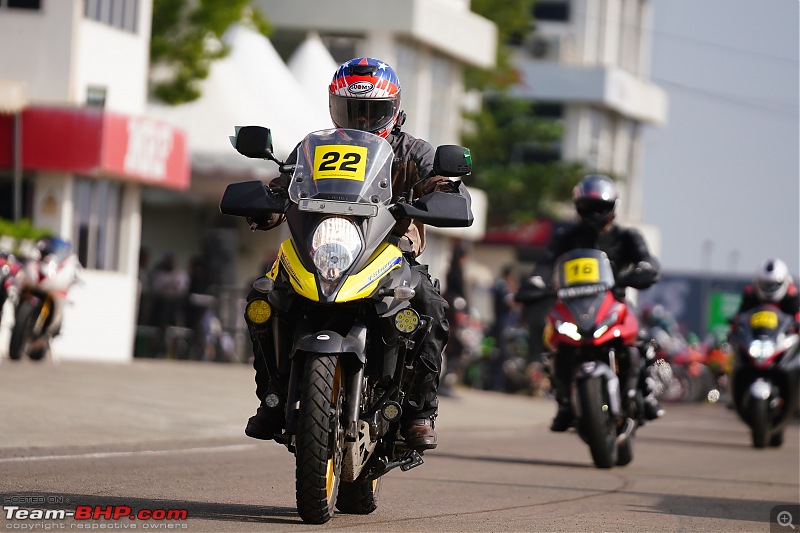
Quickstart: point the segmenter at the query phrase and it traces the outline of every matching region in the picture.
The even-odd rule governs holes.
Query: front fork
[[[580,410],[581,403],[577,397],[578,391],[581,389],[576,384],[589,379],[599,379],[603,381],[607,393],[608,403],[608,408],[615,419],[619,419],[624,418],[622,408],[619,379],[613,368],[603,362],[589,361],[581,364],[577,371],[574,382],[576,385],[572,390],[572,402],[573,409],[577,418],[581,418],[582,414]],[[614,364],[614,357],[612,351],[611,360],[611,364]]]

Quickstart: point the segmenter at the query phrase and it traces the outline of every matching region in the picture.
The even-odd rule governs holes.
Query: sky
[[[669,99],[667,125],[646,127],[642,174],[644,222],[658,227],[661,238],[660,260],[666,272],[711,272],[718,274],[752,275],[767,256],[783,258],[797,279],[800,268],[800,138],[798,132],[800,100],[799,40],[800,4],[797,0],[655,0],[653,13],[651,79],[666,92]]]

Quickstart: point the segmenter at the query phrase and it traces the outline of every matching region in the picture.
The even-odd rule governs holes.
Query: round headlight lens
[[[330,217],[320,222],[313,235],[311,245],[311,254],[315,265],[322,277],[328,281],[335,281],[341,277],[342,273],[350,267],[362,249],[361,241],[357,228],[350,220],[339,217]]]

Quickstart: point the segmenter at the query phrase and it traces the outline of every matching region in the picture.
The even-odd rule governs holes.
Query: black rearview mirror
[[[434,175],[449,177],[457,177],[464,176],[471,173],[472,165],[470,149],[457,145],[440,145],[436,150],[434,158],[433,171]]]
[[[234,146],[239,153],[249,158],[268,159],[273,159],[273,153],[272,137],[270,129],[259,126],[245,126],[237,129]]]

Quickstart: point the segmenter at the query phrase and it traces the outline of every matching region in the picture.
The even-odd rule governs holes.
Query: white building
[[[534,28],[517,43],[515,61],[521,73],[520,83],[514,87],[513,94],[536,102],[535,110],[543,118],[562,121],[564,134],[559,146],[534,149],[532,157],[550,156],[567,160],[579,160],[593,168],[622,177],[620,218],[622,222],[634,224],[642,221],[640,173],[643,150],[643,125],[661,125],[667,120],[667,100],[665,92],[649,80],[652,0],[538,0],[534,8]],[[647,230],[649,240],[657,242],[657,234]]]
[[[2,78],[24,88],[27,104],[21,115],[21,137],[14,134],[11,115],[0,117],[0,217],[12,218],[7,200],[13,196],[14,142],[21,142],[23,181],[23,216],[73,242],[83,265],[82,282],[70,291],[61,334],[52,344],[52,351],[60,357],[124,362],[132,357],[137,296],[137,277],[141,227],[140,198],[143,189],[158,188],[185,189],[189,184],[187,148],[183,134],[171,126],[145,115],[152,0],[0,0],[0,72]]]

